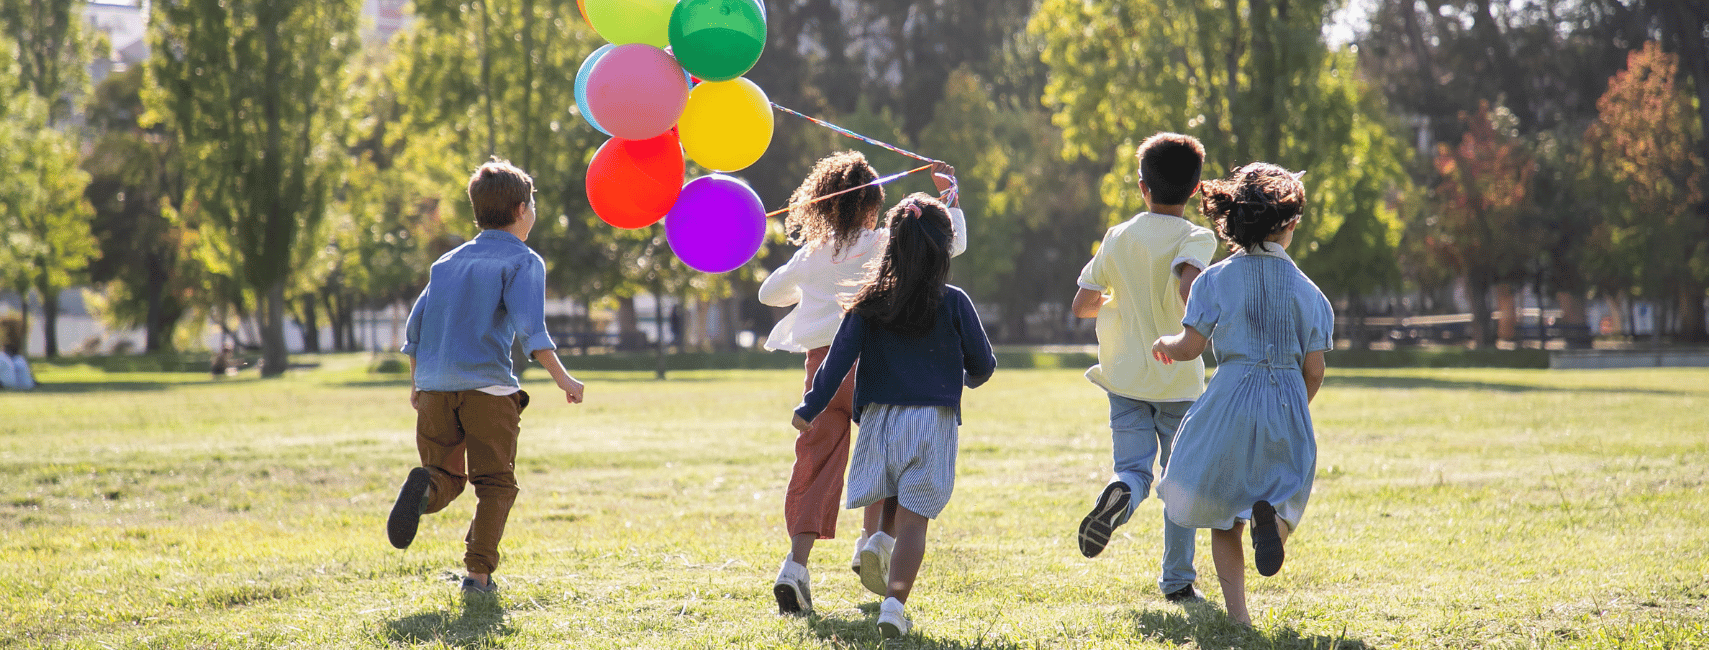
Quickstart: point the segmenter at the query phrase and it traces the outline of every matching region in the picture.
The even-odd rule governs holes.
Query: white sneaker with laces
[[[881,637],[885,639],[894,639],[908,634],[911,629],[911,623],[905,615],[903,603],[893,598],[887,598],[881,603],[880,614],[877,624]]]
[[[793,554],[788,554],[782,564],[774,586],[774,593],[779,609],[779,614],[790,614],[797,615],[810,613],[812,609],[810,593],[810,574],[805,566],[793,561]]]
[[[873,593],[882,596],[888,594],[888,574],[895,540],[892,536],[881,531],[872,533],[860,550],[860,575],[863,586]]]
[[[861,569],[861,553],[869,537],[863,529],[861,534],[857,539],[853,549],[853,553],[850,566],[853,572],[860,575]]]

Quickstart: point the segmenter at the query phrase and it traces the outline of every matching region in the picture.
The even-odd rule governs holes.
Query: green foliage
[[[58,289],[71,285],[96,251],[89,224],[94,212],[83,194],[90,176],[78,168],[79,153],[74,137],[49,127],[49,103],[26,90],[5,90],[0,105],[0,168],[7,171],[0,175],[0,242],[0,285],[24,295],[34,288],[46,300],[57,300]],[[0,38],[0,58],[12,49],[10,43]],[[0,75],[0,88],[9,88],[6,78]],[[16,69],[7,67],[0,74]]]
[[[282,373],[286,361],[283,327],[285,288],[302,261],[320,247],[319,228],[345,159],[340,139],[345,130],[345,68],[359,44],[355,30],[360,3],[355,0],[164,0],[151,3],[149,82],[143,93],[151,121],[165,121],[177,136],[186,178],[185,196],[177,214],[200,234],[198,255],[214,274],[224,276],[254,295],[259,308],[267,375]]]
[[[1628,67],[1611,79],[1607,90],[1598,101],[1599,115],[1583,136],[1596,181],[1606,186],[1600,194],[1606,218],[1599,224],[1593,246],[1612,263],[1601,266],[1615,289],[1633,289],[1645,297],[1669,296],[1688,284],[1709,281],[1709,227],[1699,210],[1709,181],[1709,169],[1697,153],[1703,134],[1691,111],[1691,98],[1679,88],[1678,56],[1664,52],[1654,40],[1629,54]]]
[[[87,66],[98,37],[83,30],[80,12],[84,3],[78,0],[0,0],[0,26],[17,50],[14,60],[17,64],[16,76],[9,78],[12,83],[0,84],[0,92],[8,93],[14,87],[27,91],[46,101],[46,125],[57,125],[71,115],[76,96],[81,95],[88,83]]]
[[[1323,276],[1332,294],[1358,294],[1393,285],[1397,275],[1392,261],[1398,220],[1386,203],[1403,185],[1404,148],[1391,136],[1380,100],[1357,76],[1352,52],[1329,50],[1320,34],[1330,3],[1236,0],[1220,3],[1083,2],[1079,0],[1042,0],[1029,27],[1043,42],[1042,59],[1052,72],[1043,96],[1064,136],[1062,154],[1066,159],[1088,158],[1109,167],[1100,188],[1112,224],[1145,208],[1136,184],[1136,144],[1156,131],[1173,131],[1197,136],[1207,148],[1206,179],[1257,159],[1307,171],[1308,210],[1290,252],[1309,272]]]

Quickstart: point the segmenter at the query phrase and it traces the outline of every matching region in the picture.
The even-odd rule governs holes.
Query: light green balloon
[[[585,0],[584,4],[588,20],[599,35],[614,45],[642,43],[663,49],[669,45],[668,29],[675,0]]]

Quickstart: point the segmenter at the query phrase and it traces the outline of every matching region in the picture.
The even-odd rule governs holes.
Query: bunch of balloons
[[[706,273],[724,273],[749,262],[762,244],[766,225],[762,201],[745,183],[724,174],[711,174],[684,184],[685,158],[716,172],[734,172],[755,163],[768,147],[774,130],[770,100],[756,84],[742,77],[757,61],[765,44],[766,18],[762,0],[577,0],[594,31],[610,42],[588,55],[574,79],[578,112],[596,129],[612,137],[597,150],[587,172],[587,194],[594,211],[605,222],[624,229],[646,228],[664,218],[668,244],[686,265]]]

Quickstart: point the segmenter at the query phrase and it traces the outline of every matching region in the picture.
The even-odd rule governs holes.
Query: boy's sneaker
[[[860,575],[861,569],[861,553],[869,537],[863,529],[862,534],[858,537],[855,544],[850,566],[853,572]]]
[[[861,582],[867,589],[875,594],[882,596],[888,594],[888,573],[895,540],[892,536],[881,531],[872,534],[861,548],[859,560]]]
[[[774,586],[774,592],[780,614],[800,615],[812,612],[810,592],[810,576],[806,567],[793,561],[793,556],[789,553],[782,564]]]
[[[1086,558],[1093,558],[1099,555],[1109,542],[1112,532],[1117,526],[1116,519],[1125,513],[1131,501],[1131,490],[1124,481],[1116,480],[1107,485],[1098,498],[1092,509],[1081,522],[1078,529],[1078,543],[1080,551]]]
[[[1264,576],[1273,576],[1279,572],[1285,559],[1285,553],[1277,522],[1276,511],[1269,502],[1261,500],[1254,503],[1252,509],[1251,535],[1254,552],[1255,565],[1259,573]]]
[[[1164,593],[1167,601],[1176,603],[1203,600],[1204,596],[1202,592],[1198,591],[1193,584],[1189,584],[1179,589],[1171,592]]]
[[[465,576],[461,582],[461,589],[464,594],[489,594],[499,592],[499,586],[495,579],[489,575],[485,583],[478,582],[472,578]]]
[[[430,472],[425,466],[411,469],[402,487],[387,522],[387,531],[390,543],[396,548],[405,549],[409,547],[417,533],[420,517],[427,504],[427,491],[431,484]]]
[[[911,623],[905,615],[903,603],[893,598],[885,598],[880,607],[880,614],[877,624],[881,637],[885,639],[894,639],[908,634],[911,628]]]

